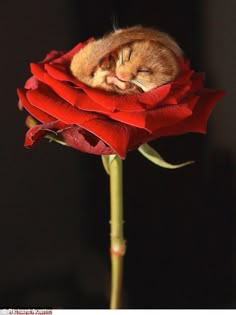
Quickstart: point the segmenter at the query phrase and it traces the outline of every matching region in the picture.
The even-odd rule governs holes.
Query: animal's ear
[[[110,70],[113,65],[114,65],[117,58],[117,53],[113,52],[107,55],[99,62],[99,66],[104,70]]]

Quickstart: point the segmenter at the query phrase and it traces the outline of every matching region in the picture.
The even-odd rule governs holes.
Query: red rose
[[[225,92],[203,88],[204,75],[190,70],[188,62],[180,59],[181,72],[177,79],[173,82],[152,90],[148,92],[130,95],[116,95],[88,87],[74,78],[70,72],[70,62],[73,56],[85,43],[80,43],[67,53],[56,51],[50,52],[42,62],[31,64],[31,71],[33,75],[26,83],[24,88],[18,90],[20,108],[24,108],[40,123],[29,129],[26,135],[25,146],[30,146],[51,132],[63,140],[66,144],[79,150],[90,153],[102,155],[109,154],[118,154],[121,158],[125,158],[128,151],[136,149],[142,144],[159,137],[177,135],[192,132],[205,133],[208,118],[217,101],[223,96]]]

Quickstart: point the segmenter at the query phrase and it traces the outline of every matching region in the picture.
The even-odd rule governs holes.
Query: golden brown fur
[[[121,94],[128,94],[151,90],[152,89],[175,79],[179,71],[178,62],[175,56],[181,56],[182,52],[178,45],[171,37],[164,33],[150,28],[145,28],[140,26],[130,27],[131,28],[117,30],[95,41],[90,42],[85,46],[72,58],[71,67],[72,74],[79,80],[90,86]]]

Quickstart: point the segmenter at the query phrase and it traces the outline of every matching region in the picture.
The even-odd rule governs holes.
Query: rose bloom
[[[181,70],[177,80],[147,92],[129,95],[118,95],[88,87],[73,77],[70,71],[70,63],[73,55],[87,43],[80,43],[67,53],[59,51],[50,51],[43,61],[31,64],[31,71],[33,75],[27,81],[23,89],[18,89],[19,107],[24,108],[38,121],[37,125],[31,127],[26,134],[25,141],[25,146],[29,147],[39,140],[50,134],[63,141],[69,146],[84,152],[101,155],[112,154],[118,154],[121,158],[125,158],[128,151],[136,149],[142,144],[163,136],[173,136],[192,132],[205,133],[208,119],[213,108],[219,99],[223,96],[225,92],[204,88],[204,75],[193,71],[186,60],[179,60]]]

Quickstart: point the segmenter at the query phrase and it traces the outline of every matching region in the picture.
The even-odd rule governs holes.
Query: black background
[[[225,89],[230,96],[219,103],[210,120],[207,136],[193,134],[156,140],[153,144],[164,157],[173,163],[196,159],[195,165],[173,171],[161,169],[153,165],[136,152],[130,152],[124,163],[125,221],[125,232],[128,249],[125,259],[124,286],[124,308],[235,308],[234,277],[234,234],[235,151],[234,134],[228,137],[226,132],[231,125],[233,113],[233,95],[231,91],[235,62],[231,65],[235,43],[230,34],[234,20],[231,9],[235,8],[235,2],[226,0],[221,12],[218,1],[150,1],[68,1],[64,0],[36,1],[1,2],[0,22],[1,44],[1,89],[1,159],[0,178],[1,182],[0,219],[0,308],[34,308],[38,307],[69,308],[107,308],[109,304],[109,180],[102,167],[100,157],[86,154],[56,144],[43,141],[30,150],[25,149],[23,145],[26,128],[24,124],[26,113],[17,109],[16,87],[22,87],[29,76],[29,62],[42,59],[50,49],[67,50],[78,42],[111,30],[114,20],[121,27],[136,24],[157,27],[170,33],[182,46],[194,69],[207,72],[207,86]],[[220,111],[223,106],[227,106],[227,111]]]

